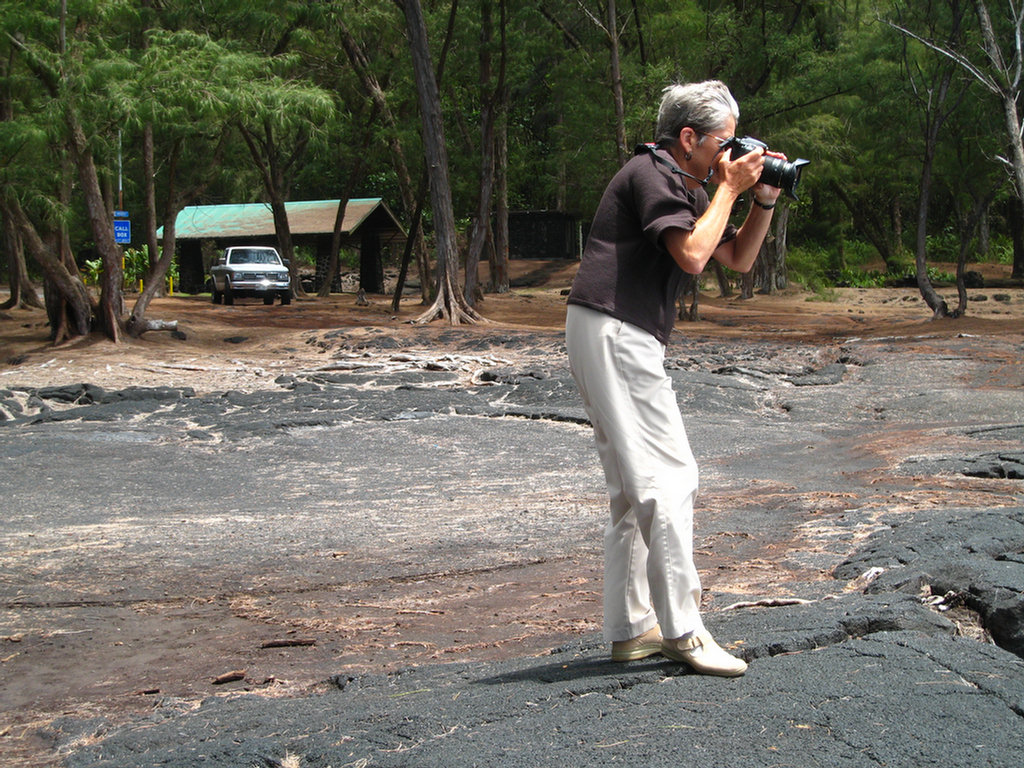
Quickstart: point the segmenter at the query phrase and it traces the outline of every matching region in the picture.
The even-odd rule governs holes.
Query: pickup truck
[[[275,248],[267,246],[231,246],[226,248],[210,270],[212,300],[214,304],[233,305],[235,297],[261,297],[266,305],[272,305],[275,297],[279,297],[282,305],[291,304],[292,292],[288,267],[282,260]]]

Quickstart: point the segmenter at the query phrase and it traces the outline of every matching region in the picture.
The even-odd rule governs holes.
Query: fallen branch
[[[133,335],[137,337],[148,331],[176,331],[178,327],[178,321],[154,320],[147,320],[134,324],[131,330]]]
[[[731,610],[756,607],[776,607],[794,605],[803,605],[815,602],[816,601],[797,598],[769,598],[761,600],[737,602],[726,607],[722,610]]]
[[[312,646],[317,642],[314,638],[290,638],[288,639],[277,639],[266,641],[260,646],[263,649],[289,647]]]
[[[215,685],[219,685],[240,680],[244,680],[246,674],[244,670],[236,670],[222,674],[213,679],[212,683]]]
[[[361,602],[349,603],[343,604],[347,607],[368,608],[390,611],[400,614],[427,615],[444,615],[446,611],[437,609],[431,609],[425,610],[421,609],[399,608],[377,604]]]

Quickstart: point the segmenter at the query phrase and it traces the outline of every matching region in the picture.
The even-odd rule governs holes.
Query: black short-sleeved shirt
[[[691,230],[710,204],[705,189],[687,190],[680,175],[656,160],[653,153],[645,152],[630,159],[612,179],[604,193],[594,218],[580,266],[567,301],[600,311],[637,326],[653,335],[663,344],[667,343],[676,318],[676,308],[683,272],[663,246],[661,238],[666,229],[673,227]],[[721,241],[725,242],[736,237],[736,228],[729,224]],[[665,150],[656,151],[675,165]]]

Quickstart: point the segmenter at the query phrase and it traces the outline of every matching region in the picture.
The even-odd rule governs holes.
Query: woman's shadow
[[[605,647],[590,643],[568,645],[551,652],[557,659],[548,663],[509,671],[477,680],[477,684],[494,685],[530,682],[541,684],[561,684],[588,681],[592,684],[587,688],[616,690],[630,687],[641,682],[654,682],[661,678],[690,674],[690,669],[686,665],[673,662],[659,655],[625,663],[612,661],[606,654]]]

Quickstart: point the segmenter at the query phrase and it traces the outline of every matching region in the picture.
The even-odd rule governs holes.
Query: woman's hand
[[[752,189],[755,201],[764,206],[770,206],[774,204],[780,195],[782,190],[780,188],[757,182]],[[762,162],[764,157],[772,157],[784,161],[788,160],[785,154],[778,152],[768,150],[763,153]]]
[[[764,164],[764,150],[758,150],[750,151],[734,160],[732,158],[732,149],[726,154],[721,157],[716,171],[720,179],[719,186],[728,188],[737,197],[758,183]]]

